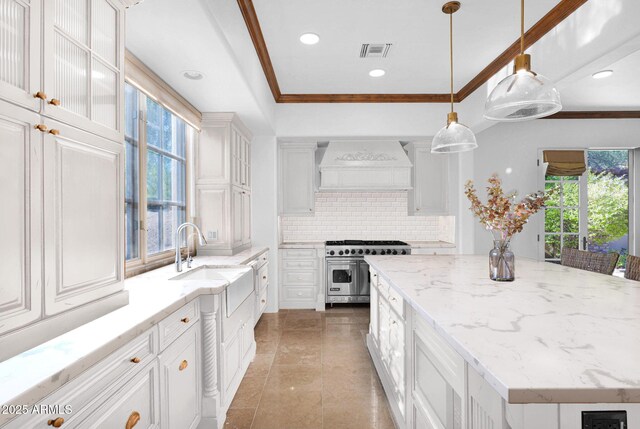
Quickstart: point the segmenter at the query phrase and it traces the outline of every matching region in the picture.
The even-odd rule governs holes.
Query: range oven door
[[[370,289],[371,281],[369,268],[369,264],[363,260],[358,261],[358,282],[357,295],[364,296],[370,296]]]
[[[350,296],[357,295],[358,282],[357,281],[358,265],[357,261],[327,261],[327,296]]]

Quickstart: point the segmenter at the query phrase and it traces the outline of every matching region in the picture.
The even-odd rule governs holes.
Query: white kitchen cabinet
[[[3,54],[0,70],[0,98],[34,111],[40,111],[40,99],[34,96],[41,89],[41,64],[40,60],[41,44],[41,10],[42,0],[1,0],[0,5],[0,46],[2,46]]]
[[[128,293],[123,291],[124,246],[123,227],[123,181],[124,153],[122,144],[114,142],[46,118],[28,110],[0,101],[0,130],[5,179],[1,186],[8,198],[4,236],[16,245],[2,259],[10,287],[2,288],[0,295],[0,333],[7,346],[0,349],[0,360],[5,359],[128,303]],[[54,315],[61,315],[54,321],[49,317]]]
[[[315,207],[315,192],[316,188],[315,179],[315,154],[318,144],[314,142],[279,142],[278,173],[279,215],[313,215]]]
[[[44,133],[44,206],[45,284],[51,286],[45,288],[45,315],[56,314],[118,292],[122,289],[124,254],[123,220],[124,204],[124,146],[51,120],[44,120],[45,125],[51,132]]]
[[[229,315],[226,303],[226,295],[223,295],[221,306],[222,310],[221,321],[222,328],[220,349],[221,353],[221,385],[223,409],[227,409],[230,405],[244,375],[256,352],[256,347],[254,335],[255,301],[255,295],[252,291],[239,306]]]
[[[184,333],[159,356],[160,368],[160,383],[162,387],[160,392],[161,402],[161,411],[163,426],[169,428],[179,428],[192,429],[196,428],[200,420],[201,408],[201,372],[200,349],[201,345],[199,324],[195,324]]]
[[[195,150],[195,180],[196,218],[207,240],[207,245],[197,247],[201,255],[232,255],[251,246],[251,199],[250,176],[250,148],[251,134],[234,113],[204,113],[202,119],[202,131]]]
[[[3,220],[0,224],[0,236],[5,244],[0,250],[0,270],[3,274],[3,285],[0,289],[0,335],[38,320],[42,314],[41,306],[42,294],[42,209],[41,205],[42,185],[42,133],[33,127],[39,122],[39,115],[8,103],[0,102],[0,165],[0,188],[5,199],[3,206]]]
[[[374,270],[370,270],[371,287],[370,288],[370,327],[369,331],[375,344],[379,347],[379,304],[378,281],[378,275]]]
[[[421,215],[428,216],[449,214],[449,196],[450,192],[449,185],[449,157],[431,153],[430,149],[431,143],[413,142],[406,146],[409,158],[413,165],[413,188],[408,191],[408,209],[410,215]]]
[[[124,5],[118,0],[48,0],[44,2],[43,21],[43,91],[47,98],[43,102],[42,113],[47,116],[113,140],[121,141],[123,137],[124,45]]]
[[[279,300],[280,308],[289,309],[309,309],[316,308],[321,295],[323,307],[325,293],[323,279],[323,258],[319,255],[324,252],[319,252],[314,248],[288,248],[279,250],[280,258],[280,285],[279,290],[280,296]]]

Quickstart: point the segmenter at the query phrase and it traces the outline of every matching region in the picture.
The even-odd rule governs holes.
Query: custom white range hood
[[[321,185],[319,190],[327,192],[334,191],[360,191],[364,192],[379,191],[394,191],[411,189],[411,171],[412,165],[408,158],[399,141],[330,141],[320,165]]]

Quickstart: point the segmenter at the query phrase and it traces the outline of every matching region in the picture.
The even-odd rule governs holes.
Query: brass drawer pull
[[[56,428],[60,428],[63,424],[64,422],[64,418],[60,417],[57,418],[53,420],[48,420],[47,425],[52,426]]]
[[[55,106],[60,106],[61,103],[59,99],[52,98],[48,103],[49,104]]]
[[[34,98],[38,98],[42,100],[46,100],[47,96],[44,92],[40,91],[39,91],[34,94],[33,95]]]
[[[266,300],[262,299],[264,300],[261,300],[261,303],[264,303],[262,304],[266,303]]]
[[[179,371],[182,371],[187,368],[188,364],[187,360],[183,360],[180,364],[179,367]]]
[[[131,362],[136,364],[141,362],[141,359],[139,357],[135,357],[130,360]]]
[[[53,134],[52,135],[56,136],[60,134],[60,131],[56,129],[51,129],[50,131],[49,129],[49,134]]]
[[[181,322],[185,323],[189,323],[190,320],[189,317],[185,317],[181,319]]]
[[[127,420],[125,427],[125,429],[132,429],[139,421],[141,417],[140,418],[140,413],[136,411],[133,411]]]
[[[46,132],[48,131],[48,127],[46,125],[42,124],[38,124],[34,126],[34,128],[42,132]]]
[[[265,280],[267,279],[267,276],[265,276],[261,277]]]

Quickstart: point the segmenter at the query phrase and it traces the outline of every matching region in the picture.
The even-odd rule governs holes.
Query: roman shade
[[[586,171],[585,152],[581,150],[551,150],[543,152],[544,162],[548,164],[546,172],[547,175],[558,176],[580,176]]]

